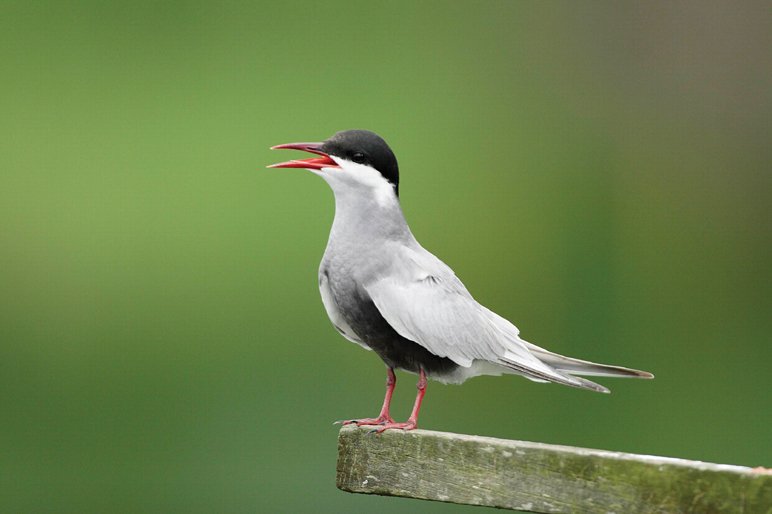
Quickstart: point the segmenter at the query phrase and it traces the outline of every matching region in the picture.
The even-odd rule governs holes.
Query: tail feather
[[[532,354],[545,363],[558,370],[572,375],[595,376],[620,377],[651,379],[655,376],[649,372],[618,366],[601,364],[560,355],[546,350],[530,343],[526,343]]]
[[[491,322],[492,326],[503,339],[510,343],[509,347],[500,358],[497,363],[513,372],[535,381],[557,383],[583,389],[587,389],[603,393],[610,393],[607,387],[574,375],[621,377],[654,378],[651,373],[622,367],[605,365],[559,355],[532,344],[520,338],[518,329],[507,320],[489,310],[482,307],[484,313]]]
[[[525,377],[538,382],[552,382],[577,388],[590,390],[602,393],[610,393],[610,390],[601,385],[586,379],[563,373],[560,371],[542,363],[541,369],[525,366],[519,363],[514,359],[503,358],[498,363],[515,373],[525,376]]]

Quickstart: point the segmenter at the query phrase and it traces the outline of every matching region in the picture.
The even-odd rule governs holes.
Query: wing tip
[[[653,379],[656,377],[652,373],[645,371],[638,370],[629,368],[617,367],[611,367],[614,369],[621,372],[615,375],[607,375],[617,378],[626,378]]]

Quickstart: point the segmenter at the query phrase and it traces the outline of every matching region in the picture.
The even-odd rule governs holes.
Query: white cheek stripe
[[[333,160],[341,167],[337,168],[322,168],[320,175],[326,176],[333,179],[343,187],[369,189],[373,195],[376,202],[379,206],[384,207],[394,203],[396,199],[394,186],[372,167],[352,162],[347,160],[332,156]]]

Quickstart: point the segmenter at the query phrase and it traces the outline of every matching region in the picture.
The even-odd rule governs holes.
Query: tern
[[[451,268],[419,244],[405,220],[399,201],[399,171],[396,157],[385,141],[375,133],[364,130],[345,130],[322,142],[282,144],[271,148],[306,151],[316,156],[274,164],[268,168],[299,168],[308,170],[324,179],[334,192],[335,214],[327,246],[318,272],[318,282],[324,308],[335,329],[347,339],[377,354],[387,366],[386,394],[378,417],[344,421],[362,426],[373,425],[376,432],[392,429],[415,429],[428,378],[444,383],[461,383],[469,378],[482,375],[516,374],[537,382],[551,382],[608,394],[608,388],[576,375],[618,377],[653,378],[651,373],[622,367],[600,364],[559,355],[523,340],[516,326],[477,302]],[[390,413],[390,403],[396,383],[395,369],[418,374],[417,394],[412,411],[406,422],[395,422]]]

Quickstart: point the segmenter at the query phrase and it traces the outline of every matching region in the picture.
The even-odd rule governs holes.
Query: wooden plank
[[[340,429],[337,474],[337,487],[349,492],[398,496],[473,505],[482,505],[538,513],[598,514],[677,513],[772,514],[772,476],[768,470],[755,470],[746,467],[624,453],[422,430],[408,431],[391,430],[379,435],[370,434],[370,429],[347,426]]]

